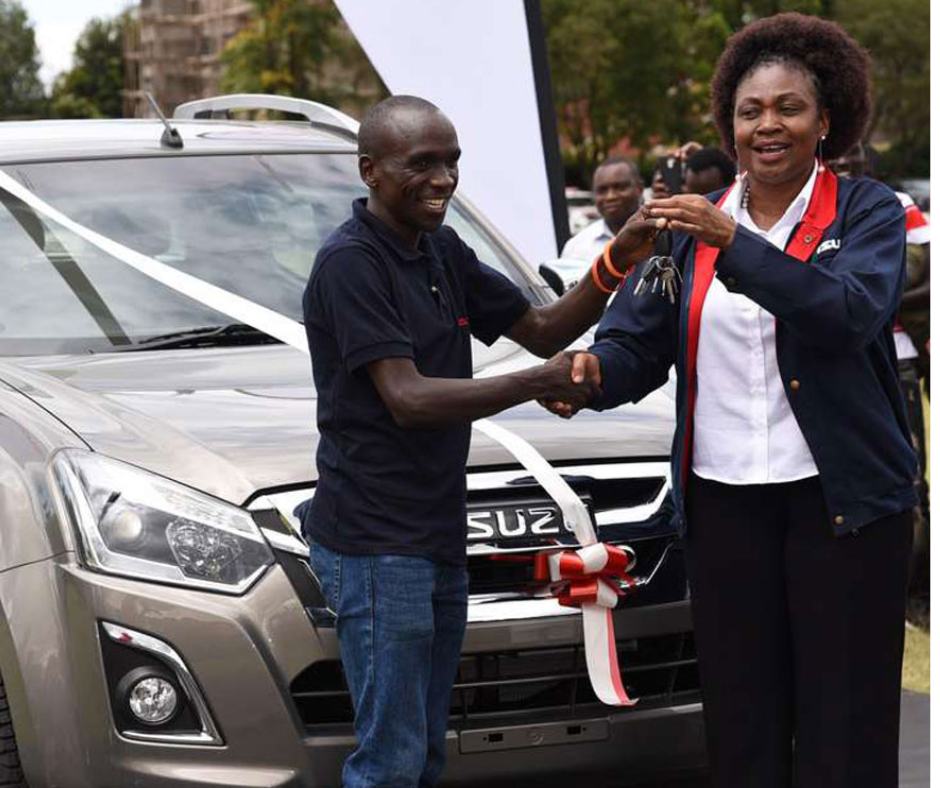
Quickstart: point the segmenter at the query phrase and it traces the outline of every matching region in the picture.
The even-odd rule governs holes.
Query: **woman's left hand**
[[[708,199],[700,195],[677,195],[663,199],[654,199],[645,205],[651,218],[667,218],[669,230],[687,232],[710,246],[726,249],[733,241],[737,224],[732,218],[714,206]]]

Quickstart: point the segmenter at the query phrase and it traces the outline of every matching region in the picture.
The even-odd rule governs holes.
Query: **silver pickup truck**
[[[143,275],[34,203],[0,189],[0,786],[165,786],[338,786],[341,763],[352,745],[351,710],[330,616],[310,568],[294,509],[316,491],[316,394],[305,354]],[[669,456],[674,406],[668,386],[638,404],[562,422],[533,405],[514,408],[495,420],[536,446],[589,505],[601,540],[631,545],[646,583],[614,612],[623,685],[641,700],[633,709],[599,705],[586,676],[579,611],[561,607],[519,558],[571,540],[554,503],[503,447],[475,433],[468,468],[470,620],[452,703],[447,784],[509,781],[519,785],[568,772],[608,771],[629,779],[703,767],[704,755],[699,685],[681,548],[669,523]],[[245,105],[292,112],[300,121],[252,122],[226,119],[234,100],[207,100],[180,108],[169,129],[159,120],[0,123],[0,171],[77,224],[164,264],[299,321],[303,288],[319,243],[350,214],[351,201],[364,193],[357,172],[354,126],[329,107],[275,97],[243,97]],[[447,220],[485,261],[512,278],[537,305],[555,296],[473,207],[456,198]],[[476,375],[499,374],[539,362],[506,339],[473,349]]]

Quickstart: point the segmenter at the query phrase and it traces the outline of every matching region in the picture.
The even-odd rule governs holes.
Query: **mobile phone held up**
[[[665,156],[658,159],[657,168],[661,174],[664,182],[671,195],[681,194],[683,190],[684,168],[683,162],[677,156]]]

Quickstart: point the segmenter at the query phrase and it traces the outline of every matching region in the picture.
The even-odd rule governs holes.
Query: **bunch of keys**
[[[634,296],[639,296],[647,292],[656,293],[658,288],[660,296],[668,297],[671,304],[675,304],[678,291],[678,285],[683,281],[672,257],[672,234],[666,230],[657,236],[654,246],[654,255],[649,258],[634,290]]]

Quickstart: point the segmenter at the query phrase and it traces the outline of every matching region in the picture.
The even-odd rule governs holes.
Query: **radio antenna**
[[[169,123],[153,96],[149,91],[145,91],[146,96],[165,128],[160,140],[161,145],[175,149],[181,149],[184,147],[182,138],[178,131]]]

